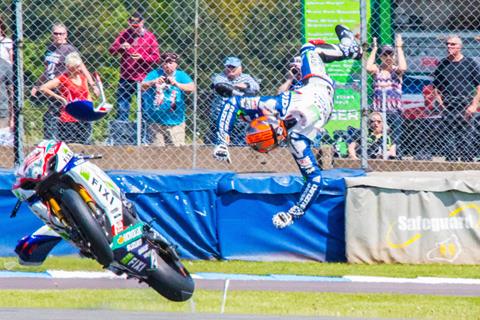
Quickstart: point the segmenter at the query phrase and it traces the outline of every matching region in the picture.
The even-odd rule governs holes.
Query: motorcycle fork
[[[61,211],[60,205],[58,203],[53,197],[49,196],[47,199],[47,202],[50,208],[53,213],[58,219],[64,223],[65,223],[65,219]]]
[[[93,212],[97,212],[97,208],[94,201],[87,191],[86,192],[85,188],[79,185],[77,185],[76,184],[75,189],[81,197]]]

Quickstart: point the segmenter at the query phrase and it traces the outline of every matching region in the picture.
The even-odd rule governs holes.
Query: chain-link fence
[[[233,169],[239,171],[292,171],[296,167],[284,147],[266,155],[256,153],[242,145],[241,136],[232,149],[233,165],[221,164],[212,159],[212,137],[215,127],[215,109],[220,102],[211,89],[213,75],[230,73],[224,62],[227,57],[240,57],[243,70],[259,84],[261,95],[273,95],[285,78],[289,63],[297,53],[304,36],[304,21],[308,21],[309,1],[234,1],[186,0],[164,1],[26,1],[22,1],[24,102],[20,128],[25,151],[41,139],[53,137],[69,142],[76,151],[103,153],[103,168],[122,168],[167,169],[192,168]],[[319,156],[324,167],[341,166],[360,167],[361,145],[367,148],[368,165],[377,170],[435,170],[476,168],[475,162],[480,156],[477,146],[479,117],[473,104],[475,88],[480,78],[475,64],[480,54],[476,31],[479,25],[476,5],[465,1],[450,2],[369,0],[356,0],[354,5],[367,5],[368,37],[365,41],[366,57],[362,66],[371,76],[362,84],[368,96],[366,110],[377,110],[378,114],[366,114],[368,132],[360,130],[360,119],[350,125],[332,127],[315,143],[321,146]],[[107,102],[113,105],[112,111],[100,120],[88,123],[76,122],[63,111],[64,99],[84,99],[81,91],[68,98],[61,94],[65,82],[74,87],[78,82],[74,76],[57,79],[60,74],[67,71],[64,58],[76,50],[92,76],[95,70],[101,77]],[[12,143],[11,123],[1,123],[1,167],[13,167],[14,155]],[[13,6],[6,2],[0,5],[7,36],[11,36],[15,30]],[[447,55],[447,50],[462,50],[468,59],[442,61]],[[353,89],[360,94],[360,70],[352,69]],[[95,77],[84,77],[91,95],[97,92]],[[333,37],[334,23],[325,14],[323,24],[330,24]],[[360,114],[360,99],[357,100],[355,113]],[[177,63],[177,71],[173,77],[169,75]],[[102,99],[97,97],[94,105],[99,105]],[[76,65],[71,55],[67,62]],[[460,38],[448,37],[456,33]]]
[[[369,115],[367,143],[370,158],[399,160],[392,163],[390,168],[397,170],[473,169],[478,168],[475,164],[480,158],[480,152],[478,147],[480,116],[477,105],[480,91],[480,76],[477,63],[480,62],[480,54],[478,2],[474,3],[465,1],[438,2],[428,1],[380,1],[371,1],[371,15],[369,21],[369,49],[368,58],[364,67],[371,76],[369,84],[369,109],[381,113]],[[387,130],[383,131],[382,124],[386,123]]]

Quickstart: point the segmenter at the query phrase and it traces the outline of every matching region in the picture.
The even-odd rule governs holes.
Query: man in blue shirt
[[[149,125],[154,137],[153,143],[159,145],[174,145],[176,146],[185,145],[185,104],[184,93],[188,93],[193,92],[196,88],[192,79],[188,74],[181,70],[177,70],[178,64],[178,55],[171,52],[166,52],[161,55],[161,67],[148,73],[142,83],[142,90],[144,90],[142,97],[143,117]]]

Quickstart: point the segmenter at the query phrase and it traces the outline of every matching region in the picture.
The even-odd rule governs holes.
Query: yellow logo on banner
[[[408,247],[422,238],[421,232],[418,232],[404,242],[398,243],[393,242],[392,239],[393,227],[397,225],[399,230],[412,231],[433,231],[467,229],[480,228],[480,206],[476,204],[469,204],[460,207],[450,212],[447,217],[441,218],[426,218],[418,216],[414,218],[408,218],[404,216],[399,216],[398,221],[394,223],[390,223],[387,231],[386,238],[387,246],[392,249],[399,249]],[[475,224],[470,216],[464,217],[455,217],[461,212],[468,209],[474,209],[479,217],[479,218]],[[442,256],[454,255],[455,248],[448,245],[441,245],[439,249]]]

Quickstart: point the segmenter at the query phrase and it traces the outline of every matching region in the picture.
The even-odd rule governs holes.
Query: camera
[[[300,73],[300,70],[298,68],[294,67],[290,69],[292,70],[291,71],[293,75],[296,75]]]

